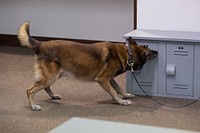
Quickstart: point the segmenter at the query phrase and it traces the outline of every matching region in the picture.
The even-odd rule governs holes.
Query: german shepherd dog
[[[118,43],[104,42],[96,43],[89,45],[71,41],[61,40],[39,41],[30,36],[29,31],[29,22],[25,22],[18,30],[18,38],[22,46],[26,46],[32,49],[35,53],[35,58],[36,62],[34,67],[35,83],[27,90],[27,94],[29,102],[31,106],[32,110],[39,110],[42,108],[34,102],[34,97],[35,93],[43,89],[45,90],[52,99],[61,99],[60,95],[53,93],[50,87],[55,81],[61,77],[66,75],[66,73],[70,73],[79,79],[98,82],[101,87],[107,92],[111,95],[116,102],[121,105],[129,105],[133,102],[127,99],[135,97],[134,95],[125,92],[117,83],[113,78],[131,69],[131,68],[127,63],[129,56],[128,51],[124,43]],[[132,68],[134,70],[140,70],[146,62],[153,58],[158,54],[157,51],[151,50],[146,46],[139,46],[133,41],[130,45],[131,52],[133,53],[132,57],[134,61]]]

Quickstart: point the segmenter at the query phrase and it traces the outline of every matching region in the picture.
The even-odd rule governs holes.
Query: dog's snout
[[[158,55],[158,51],[154,50],[152,51],[153,53],[153,55],[157,56]]]
[[[150,58],[152,59],[156,57],[158,55],[158,51],[154,50],[151,50],[151,54]]]

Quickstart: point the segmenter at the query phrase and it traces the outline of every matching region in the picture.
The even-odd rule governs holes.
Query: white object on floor
[[[198,133],[198,132],[182,130],[175,129],[163,128],[150,126],[131,124],[122,123],[118,122],[114,122],[99,120],[94,120],[82,118],[77,118],[75,117],[67,121],[50,131],[49,133]]]

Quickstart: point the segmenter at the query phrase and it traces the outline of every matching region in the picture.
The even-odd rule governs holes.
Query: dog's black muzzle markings
[[[151,50],[151,54],[150,59],[153,59],[158,56],[158,51],[154,50]]]

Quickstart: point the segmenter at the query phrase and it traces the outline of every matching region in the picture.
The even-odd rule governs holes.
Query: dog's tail
[[[21,45],[24,46],[28,47],[33,48],[33,49],[38,47],[41,43],[41,42],[31,37],[29,31],[29,22],[26,22],[20,26],[17,33],[18,34],[18,38],[20,42]]]

